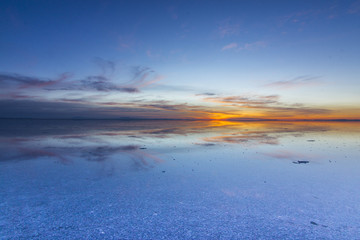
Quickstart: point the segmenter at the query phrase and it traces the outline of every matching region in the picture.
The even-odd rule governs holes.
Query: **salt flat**
[[[0,139],[0,239],[360,239],[360,123],[309,123],[245,122],[138,121],[35,120],[1,120]]]

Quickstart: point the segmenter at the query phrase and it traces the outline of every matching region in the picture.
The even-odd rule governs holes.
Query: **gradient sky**
[[[0,117],[42,118],[178,118],[225,119],[229,118],[314,119],[343,118],[360,120],[360,1],[139,1],[11,1],[1,0],[0,8]]]

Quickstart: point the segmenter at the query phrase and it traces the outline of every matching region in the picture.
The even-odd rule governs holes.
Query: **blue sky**
[[[92,112],[91,116],[109,117],[102,104],[106,102],[118,107],[110,117],[134,116],[121,110],[125,107],[137,110],[136,117],[149,117],[145,112],[155,104],[157,108],[151,109],[152,117],[180,117],[184,111],[188,117],[209,117],[209,113],[202,116],[198,111],[205,112],[224,112],[241,117],[252,117],[244,111],[250,106],[237,103],[234,110],[223,101],[230,97],[241,97],[254,103],[269,96],[277,96],[275,101],[262,106],[267,113],[258,115],[272,117],[268,111],[270,104],[272,109],[281,107],[281,113],[288,108],[305,108],[329,110],[326,116],[359,118],[360,90],[360,46],[360,1],[0,1],[0,67],[1,101],[6,105],[17,106],[20,110],[4,111],[0,117],[30,117],[37,114],[22,110],[28,107],[41,112],[42,116],[55,115],[50,111],[40,111],[39,104],[78,104]],[[75,116],[72,110],[65,108],[58,115],[69,117]],[[277,118],[289,116],[276,113],[272,116]],[[212,99],[208,99],[201,93],[211,93]],[[186,110],[174,108],[186,105]],[[320,116],[308,114],[310,118]]]

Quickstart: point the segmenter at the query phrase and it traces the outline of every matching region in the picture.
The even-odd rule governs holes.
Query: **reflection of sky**
[[[345,140],[357,141],[358,123],[306,123],[247,122],[239,123],[235,122],[207,121],[203,122],[165,121],[137,121],[133,122],[127,121],[59,120],[54,121],[44,120],[20,120],[14,121],[2,120],[2,126],[10,126],[1,128],[1,137],[2,160],[6,161],[29,160],[39,158],[51,158],[63,163],[70,163],[74,158],[100,162],[122,156],[133,160],[138,164],[148,165],[154,163],[164,162],[157,154],[181,151],[188,149],[195,150],[199,148],[208,149],[230,148],[240,145],[242,149],[249,149],[265,156],[277,159],[301,160],[307,158],[315,159],[322,158],[318,150],[332,147],[346,149],[353,153],[356,146],[348,146],[340,141],[337,133],[341,132],[341,136],[346,136]],[[322,135],[326,135],[326,141],[317,141]],[[311,149],[306,155],[303,149]]]
[[[221,235],[225,239],[263,238],[270,239],[288,238],[323,239],[354,239],[360,234],[359,184],[360,154],[359,123],[283,123],[251,122],[238,124],[233,122],[201,122],[150,121],[147,129],[142,122],[96,121],[55,121],[36,121],[32,120],[14,121],[2,120],[0,135],[1,152],[0,157],[0,235],[6,238],[34,238],[43,239],[68,237],[73,238],[100,238],[143,239],[164,237],[198,239]],[[308,163],[294,164],[298,161],[308,161]]]

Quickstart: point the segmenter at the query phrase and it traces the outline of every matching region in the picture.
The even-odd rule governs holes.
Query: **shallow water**
[[[0,120],[0,239],[360,239],[360,123],[340,123],[230,122],[157,121],[65,120]]]

